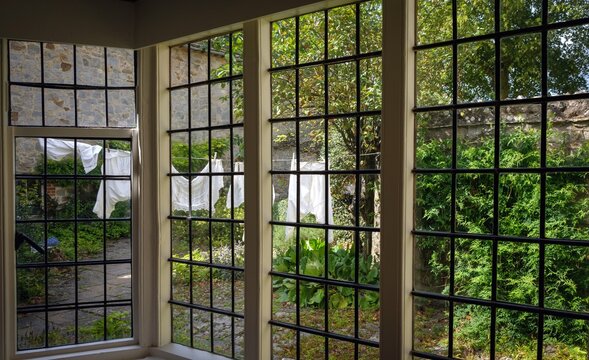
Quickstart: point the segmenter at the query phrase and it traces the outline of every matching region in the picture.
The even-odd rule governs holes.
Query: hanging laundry
[[[59,161],[69,156],[73,155],[74,146],[74,141],[63,140],[59,139],[47,138],[46,152],[49,160]],[[102,147],[98,145],[92,145],[77,141],[77,151],[83,165],[85,173],[88,173],[95,169],[98,163],[98,159],[99,155],[102,150]],[[38,138],[39,142],[42,147],[44,146],[44,138]]]
[[[189,180],[182,176],[172,176],[172,210],[189,211],[190,207],[189,198],[190,200],[189,185]],[[191,181],[192,205],[192,210],[209,210],[209,176],[197,176]],[[220,196],[220,192],[223,187],[223,176],[211,176],[210,182],[212,190],[211,195],[211,200],[214,207]],[[224,171],[222,161],[218,159],[213,159],[210,163],[206,165],[200,173],[204,175],[208,173],[211,166],[211,173],[221,173]],[[172,173],[178,173],[178,172],[172,165]]]
[[[326,180],[327,176],[314,174],[306,175],[300,174],[300,202],[298,211],[302,217],[308,214],[313,214],[318,224],[325,224],[326,202]],[[288,201],[286,219],[287,222],[297,222],[297,176],[293,173],[289,178]],[[325,170],[325,162],[300,162],[300,171],[312,171]],[[327,191],[327,213],[328,217],[327,222],[333,224],[333,218],[332,201],[330,191]],[[291,171],[296,171],[296,160],[293,155],[291,163]],[[286,235],[287,239],[292,233],[291,227],[287,227]],[[332,231],[328,232],[328,241],[332,240]],[[327,183],[328,188],[330,183]]]
[[[226,204],[226,208],[231,208],[231,192],[233,188],[233,205],[235,208],[239,206],[244,203],[244,175],[234,175],[233,179],[233,183],[230,187],[227,196]],[[234,167],[234,172],[244,172],[244,162],[235,162]]]
[[[100,186],[98,190],[96,202],[93,211],[99,218],[103,218],[105,214],[109,218],[117,203],[123,201],[128,201],[131,197],[131,185],[129,180],[106,180],[106,194],[104,194],[104,181],[101,181]],[[131,173],[131,154],[129,151],[115,150],[106,150],[105,157],[105,164],[102,168],[102,174],[105,174],[105,168],[107,175],[119,176],[129,176]]]

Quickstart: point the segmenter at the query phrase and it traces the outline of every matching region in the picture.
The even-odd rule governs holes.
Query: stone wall
[[[192,124],[189,124],[188,103],[189,90],[185,88],[174,90],[171,96],[171,110],[172,128],[185,129],[189,127],[195,128],[208,126],[208,85],[203,85],[190,88],[190,104],[192,120]],[[188,46],[171,48],[171,86],[188,84],[189,70],[190,74],[190,82],[194,83],[207,80],[208,68],[207,51],[191,48],[190,59],[190,70],[188,66]],[[211,84],[211,126],[228,124],[230,119],[229,92],[230,88],[228,81]],[[217,69],[226,65],[226,58],[221,54],[211,53],[211,69]]]
[[[549,136],[547,140],[549,144],[555,139],[557,134],[567,134],[567,145],[572,148],[577,148],[589,139],[589,100],[569,100],[549,103],[547,116]],[[494,108],[479,108],[460,110],[457,121],[457,134],[459,139],[473,140],[494,137]],[[533,129],[539,131],[541,127],[541,106],[537,104],[504,107],[500,116],[503,131],[518,130],[529,131]],[[451,111],[439,111],[431,114],[426,122],[421,123],[424,138],[451,139],[452,123]]]
[[[39,43],[15,41],[11,41],[9,46],[10,54],[10,81],[16,82],[70,85],[85,85],[101,87],[134,87],[134,54],[133,50],[106,48],[91,46],[76,46],[74,55],[74,46],[62,44],[44,43],[42,50]],[[110,127],[133,127],[135,123],[135,90],[82,90],[45,88],[43,95],[41,89],[23,86],[12,86],[11,91],[11,110],[10,114],[11,124],[42,126],[44,109],[45,124],[49,126],[75,126],[76,110],[78,118],[78,125],[88,127],[105,127],[107,115]]]
[[[209,126],[209,109],[211,126],[226,125],[230,123],[230,85],[228,81],[221,82],[215,82],[210,85],[210,103],[209,99],[209,88],[207,84],[183,88],[172,90],[170,99],[171,109],[171,129],[205,128]],[[189,51],[189,45],[171,48],[171,86],[208,81],[208,55],[206,49],[201,49],[192,44]],[[192,136],[191,140],[193,144],[208,141],[209,135],[208,131],[195,132],[181,132],[173,135],[172,141],[188,144],[188,134]],[[210,64],[212,69],[228,68],[227,60],[223,54],[211,52]],[[210,133],[211,139],[225,139],[229,142],[230,133],[228,129],[215,130]],[[230,160],[231,155],[228,151],[218,157],[222,160],[225,171],[229,171],[231,167]],[[233,81],[233,97],[242,96],[241,80]],[[243,136],[243,130],[237,127],[234,131],[234,136]],[[234,122],[240,121],[234,114]],[[234,154],[239,150],[235,149]]]

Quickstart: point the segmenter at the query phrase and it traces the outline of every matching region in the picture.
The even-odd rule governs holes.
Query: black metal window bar
[[[170,143],[171,215],[171,268],[172,342],[234,358],[244,358],[244,274],[243,131],[243,33],[238,31],[170,48]]]
[[[415,357],[431,359],[475,358],[586,358],[589,341],[589,287],[587,281],[589,245],[586,218],[582,213],[589,195],[587,188],[589,168],[584,154],[587,144],[584,136],[578,136],[589,107],[589,65],[586,60],[589,49],[589,20],[586,3],[544,0],[524,3],[494,0],[479,3],[457,0],[435,2],[417,0],[416,88],[415,127],[415,183],[413,351]]]
[[[101,47],[11,40],[8,46],[8,53],[10,64],[8,75],[10,87],[9,106],[10,110],[9,125],[14,126],[88,127],[134,128],[136,124],[135,110],[136,68],[136,54],[133,50]]]
[[[68,345],[132,337],[131,254],[132,239],[131,208],[131,171],[122,175],[104,168],[106,152],[124,151],[131,165],[131,139],[59,138],[15,137],[15,199],[16,231],[15,235],[17,302],[17,350],[21,350]],[[8,44],[10,126],[131,128],[136,126],[135,103],[136,56],[134,50],[10,40]],[[106,201],[111,199],[113,184],[129,197],[116,203],[113,209],[106,209]],[[48,148],[55,142],[66,144],[61,154],[47,155]],[[84,164],[82,153],[90,148],[95,151],[93,164]],[[102,205],[98,205],[99,189],[103,184]],[[98,216],[93,210],[93,204],[97,210],[103,216]]]
[[[104,173],[105,156],[108,151],[126,151],[131,162],[131,141],[118,139],[60,139],[17,137],[15,145],[16,153],[15,195],[16,231],[15,237],[17,296],[17,343],[19,351],[133,337],[132,316],[131,255],[132,242],[131,199],[119,202],[111,209],[107,209],[107,201],[112,194],[111,187],[114,183],[123,192],[125,187],[131,195],[131,171],[125,175]],[[102,147],[92,170],[86,169],[78,153],[82,146]],[[62,154],[62,159],[56,160],[47,154],[52,141],[63,141],[72,144],[71,151]]]
[[[379,334],[379,240],[380,144],[382,3],[378,1],[365,1],[272,22],[271,33],[272,131],[273,234],[272,297],[272,358],[378,358]]]

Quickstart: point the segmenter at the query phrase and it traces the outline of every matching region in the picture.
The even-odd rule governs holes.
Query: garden
[[[47,336],[47,346],[59,346],[80,343],[132,337],[131,306],[102,307],[103,299],[127,301],[131,300],[131,204],[129,200],[118,202],[108,220],[104,221],[93,212],[102,180],[83,176],[101,175],[102,151],[98,154],[96,166],[87,174],[79,157],[74,161],[73,151],[59,160],[44,157],[44,141],[36,138],[18,138],[16,201],[17,231],[34,243],[36,247],[25,241],[19,244],[16,252],[17,268],[17,304],[19,308],[48,305],[57,309],[47,312],[20,312],[18,318],[18,343],[20,349],[44,347]],[[106,145],[109,149],[130,151],[130,143],[126,141],[110,140]],[[95,303],[97,307],[86,307],[78,310],[59,307],[76,302]],[[95,264],[106,260],[121,260],[130,262],[105,265]],[[35,266],[46,261],[49,266],[46,271]],[[77,179],[71,179],[74,174],[80,175]],[[51,176],[43,182],[43,175]],[[88,140],[89,144],[96,145],[94,141]]]

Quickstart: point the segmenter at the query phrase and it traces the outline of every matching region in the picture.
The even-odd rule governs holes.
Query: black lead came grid
[[[243,85],[243,32],[235,32],[177,46],[170,48],[170,134],[171,226],[171,248],[172,342],[234,358],[243,358],[244,340],[244,198]]]
[[[134,50],[90,46],[10,40],[8,47],[10,70],[8,74],[10,89],[9,105],[10,111],[9,125],[14,126],[88,127],[132,128],[136,126],[135,110],[136,66]]]
[[[582,1],[539,0],[523,2],[493,0],[478,2],[467,0],[437,1],[417,0],[415,141],[415,204],[413,287],[413,356],[430,359],[475,358],[586,359],[589,348],[589,146],[584,134],[589,116],[589,5]]]
[[[131,139],[101,139],[88,136],[88,131],[79,129],[79,138],[14,137],[15,193],[15,232],[17,315],[17,350],[23,350],[70,345],[115,339],[131,338],[133,334],[132,324],[131,253],[132,242],[131,171]],[[131,128],[136,126],[135,109],[135,54],[133,50],[10,40],[8,44],[9,72],[10,126]]]
[[[131,214],[131,140],[65,139],[17,137],[15,144],[16,234],[15,238],[17,295],[17,340],[18,350],[61,346],[132,337],[131,241],[132,237]],[[121,168],[116,164],[128,164]]]
[[[272,358],[318,359],[347,358],[361,359],[378,357],[379,328],[380,198],[380,139],[382,6],[380,1],[365,1],[273,22],[271,27],[272,65],[271,72],[272,100],[272,139],[273,225],[272,302]]]

